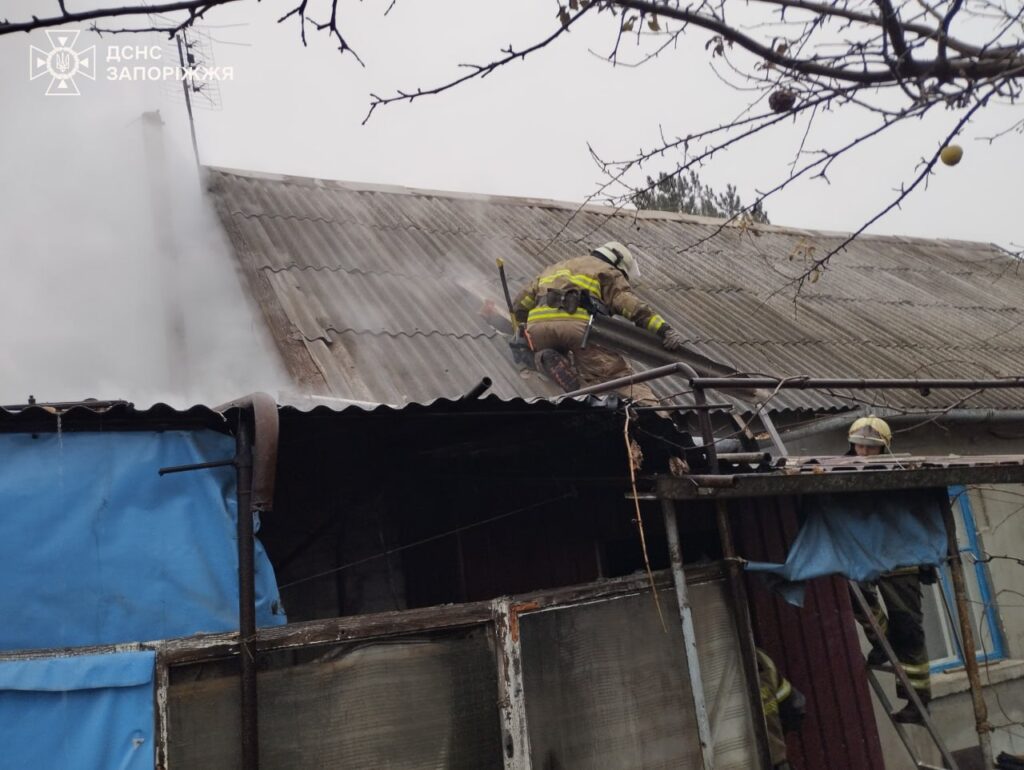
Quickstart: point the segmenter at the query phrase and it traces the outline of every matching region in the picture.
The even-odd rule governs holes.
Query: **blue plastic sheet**
[[[0,649],[52,648],[159,639],[238,629],[235,469],[227,467],[158,476],[159,467],[233,458],[235,450],[233,438],[208,430],[193,431],[26,434],[0,434],[0,584],[5,588],[0,594]],[[272,568],[258,540],[256,546],[257,621],[262,627],[285,623]]]
[[[803,606],[803,581],[824,575],[839,574],[858,581],[870,581],[895,568],[917,565],[939,565],[945,556],[947,543],[941,504],[945,489],[901,492],[810,496],[803,498],[802,506],[806,519],[791,547],[784,564],[749,562],[746,569],[763,573],[780,593],[792,604]]]
[[[58,768],[65,770],[152,770],[154,763],[154,697],[153,692],[154,652],[132,652],[106,655],[91,655],[0,663],[0,770],[23,770],[39,768]]]

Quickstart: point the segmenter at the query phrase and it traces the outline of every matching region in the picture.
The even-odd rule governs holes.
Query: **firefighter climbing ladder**
[[[894,719],[891,720],[894,728],[907,750],[916,767],[922,770],[959,770],[959,766],[941,738],[936,727],[927,710],[914,689],[905,671],[899,662],[893,649],[866,600],[860,586],[854,581],[849,581],[851,593],[864,615],[889,662],[888,666],[868,666],[867,671],[869,682],[885,711],[891,718],[893,707],[877,677],[875,671],[893,672],[906,691],[909,702],[918,712],[922,718],[923,724],[941,755],[945,764],[942,768],[926,763],[917,756],[904,725]]]

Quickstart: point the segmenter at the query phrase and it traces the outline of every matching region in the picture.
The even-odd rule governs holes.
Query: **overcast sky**
[[[309,46],[302,47],[297,22],[275,23],[292,2],[238,3],[209,13],[204,32],[212,38],[213,65],[233,67],[234,80],[221,82],[214,109],[199,107],[194,120],[203,164],[363,182],[578,201],[593,191],[602,179],[589,154],[588,144],[605,157],[622,157],[655,143],[662,128],[669,136],[702,130],[741,113],[748,95],[725,87],[710,69],[703,36],[641,68],[613,67],[589,50],[605,54],[613,40],[607,18],[596,17],[548,49],[452,92],[378,110],[363,127],[370,94],[434,85],[458,73],[457,63],[489,61],[503,45],[527,46],[550,31],[557,5],[551,0],[434,0],[430,3],[399,0],[387,18],[382,15],[386,2],[348,3],[344,25],[365,66],[339,53],[326,35],[308,29]],[[80,97],[46,97],[47,76],[30,81],[29,46],[50,47],[43,31],[0,38],[1,174],[0,253],[5,276],[19,278],[23,299],[7,305],[4,319],[5,373],[20,369],[26,375],[0,391],[5,403],[60,367],[43,364],[67,354],[57,343],[73,331],[84,337],[125,332],[121,315],[98,324],[69,321],[87,293],[95,306],[157,279],[137,266],[146,248],[128,249],[124,244],[154,238],[150,213],[136,208],[143,197],[140,113],[161,110],[178,190],[194,190],[187,121],[179,85],[106,80],[108,45],[165,44],[159,35],[102,37],[83,31],[76,47],[98,46],[97,80],[77,79]],[[1017,118],[1006,108],[992,108],[967,129],[961,165],[939,168],[928,187],[871,229],[875,232],[1010,243],[1023,241],[1018,181],[1024,168],[1024,137],[1016,133],[991,146],[978,139],[1005,128]],[[899,127],[834,166],[830,186],[820,181],[799,184],[765,204],[774,224],[851,231],[882,207],[957,119],[957,112],[937,112],[927,120]],[[805,125],[789,123],[725,154],[701,172],[716,187],[735,182],[744,200],[779,181],[799,144]],[[197,197],[180,211],[188,235],[211,249],[224,249],[223,239]],[[824,146],[844,135],[865,118],[841,112],[822,121],[808,146]],[[111,381],[125,383],[145,378],[137,364],[110,362]],[[260,334],[250,314],[239,313],[229,325],[253,340]],[[5,3],[5,17],[44,12],[42,2]],[[54,389],[47,397],[81,397],[81,385]],[[124,318],[147,312],[144,299],[141,307],[124,308]],[[262,371],[258,377],[272,385],[280,373]],[[237,334],[218,344],[239,348]],[[31,367],[18,343],[31,350]]]

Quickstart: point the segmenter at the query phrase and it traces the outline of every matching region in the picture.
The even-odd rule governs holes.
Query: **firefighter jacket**
[[[635,295],[626,276],[610,264],[597,257],[589,255],[569,259],[550,266],[519,292],[512,305],[517,320],[531,324],[553,320],[577,319],[585,323],[594,311],[621,315],[641,328],[657,333],[666,325],[665,319]]]
[[[806,712],[806,702],[804,697],[778,670],[771,658],[761,650],[757,648],[756,653],[763,712],[765,717],[772,763],[773,767],[777,767],[787,761],[786,746],[784,733],[799,729]]]

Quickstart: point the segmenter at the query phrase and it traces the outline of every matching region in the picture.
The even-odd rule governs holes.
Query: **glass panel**
[[[969,513],[969,503],[966,493],[961,493],[961,488],[951,488],[951,501],[964,570],[965,584],[970,616],[970,621],[977,647],[976,653],[979,657],[990,656],[999,649],[993,637],[992,623],[996,617],[994,608],[986,607],[984,596],[992,594],[988,587],[988,576],[983,564],[978,564],[976,560],[981,557],[976,534],[972,538],[973,519]],[[955,597],[953,593],[951,573],[947,565],[941,568],[941,582],[933,586],[923,586],[923,605],[926,640],[929,657],[935,667],[948,668],[962,663],[959,622],[957,618]]]
[[[525,615],[520,620],[525,694],[534,768],[600,767],[604,770],[699,767],[700,751],[676,599],[672,590],[665,590],[660,598],[668,633],[663,630],[650,593]],[[715,768],[746,768],[756,766],[750,717],[736,635],[721,581],[689,587],[716,758]]]
[[[260,662],[271,667],[259,673],[260,763],[262,770],[327,768],[502,769],[495,654],[489,631],[481,627],[464,632],[313,648],[270,656]],[[169,751],[172,768],[239,768],[239,685],[237,676],[222,667],[197,665],[173,671],[169,702]]]
[[[923,620],[925,639],[929,660],[933,662],[945,662],[952,659],[959,660],[959,649],[952,634],[940,585],[937,583],[930,586],[922,585],[922,598]]]

